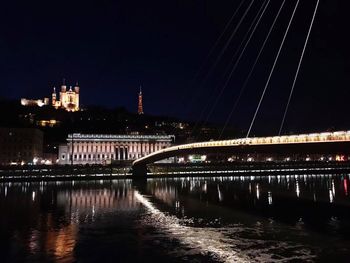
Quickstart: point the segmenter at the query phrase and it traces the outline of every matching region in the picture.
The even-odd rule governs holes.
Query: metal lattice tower
[[[138,97],[138,113],[139,115],[144,114],[143,109],[143,103],[142,90],[140,86],[140,89]]]

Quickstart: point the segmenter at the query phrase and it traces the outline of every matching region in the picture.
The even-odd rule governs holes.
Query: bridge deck
[[[350,131],[338,131],[336,132],[330,132],[306,134],[294,135],[263,137],[243,138],[228,140],[214,141],[193,143],[169,147],[153,153],[138,159],[133,162],[133,166],[149,163],[159,158],[159,160],[167,156],[169,157],[177,153],[184,153],[198,150],[219,149],[229,148],[243,146],[260,146],[278,145],[283,146],[293,145],[312,144],[318,145],[327,143],[346,142],[350,142]]]

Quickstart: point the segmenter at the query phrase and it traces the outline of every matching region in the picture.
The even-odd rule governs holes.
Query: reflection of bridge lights
[[[251,157],[250,157],[246,159],[248,160],[246,161],[251,162],[255,160]]]
[[[223,195],[219,187],[219,185],[217,185],[218,197],[219,201],[222,202],[223,200]]]
[[[207,192],[207,182],[205,182],[202,188],[202,189],[206,194]]]
[[[334,180],[333,178],[331,183],[332,185],[332,193],[335,198],[335,189]]]
[[[347,178],[344,178],[343,182],[345,195],[347,196],[348,194],[348,185]]]
[[[329,195],[330,203],[333,203],[334,199],[334,197],[331,189],[329,189]]]
[[[272,205],[272,193],[270,190],[268,193],[268,204],[271,205]]]
[[[34,190],[32,193],[32,201],[36,200],[35,199],[36,194]]]
[[[297,179],[296,182],[296,194],[299,199],[300,193],[299,183]]]
[[[256,198],[259,199],[260,195],[259,184],[257,184],[256,187]]]
[[[265,160],[267,161],[273,161],[273,159],[274,158],[270,157]]]

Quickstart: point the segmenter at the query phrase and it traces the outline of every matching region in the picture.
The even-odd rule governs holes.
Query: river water
[[[218,174],[214,177],[200,177],[166,178],[148,179],[146,183],[135,183],[131,180],[18,183],[0,183],[0,262],[185,262],[322,262],[350,262],[350,218],[349,175],[264,176],[240,177],[221,176]]]

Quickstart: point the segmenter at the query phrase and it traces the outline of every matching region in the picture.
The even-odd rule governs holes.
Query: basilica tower
[[[57,88],[53,87],[52,100],[52,106],[54,106],[55,108],[57,99],[56,89]]]

